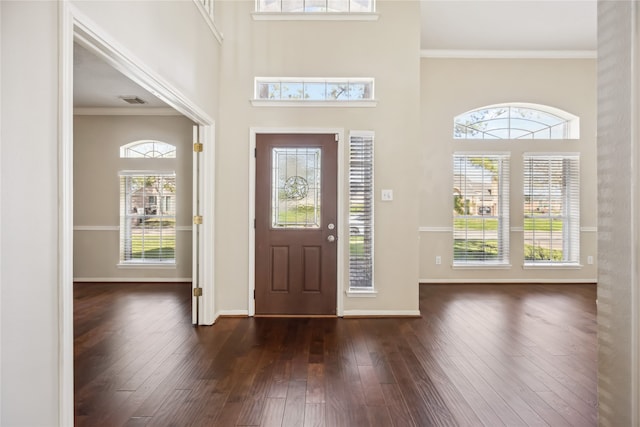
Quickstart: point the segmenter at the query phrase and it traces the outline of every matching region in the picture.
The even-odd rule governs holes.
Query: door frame
[[[345,188],[345,166],[344,161],[345,151],[344,128],[306,128],[284,127],[251,127],[249,137],[249,197],[248,204],[249,208],[248,225],[249,232],[248,251],[248,316],[255,316],[255,302],[254,298],[255,286],[255,231],[254,224],[256,209],[255,203],[256,189],[256,161],[255,154],[257,134],[338,134],[337,196],[338,225],[337,229],[338,235],[337,255],[336,312],[337,316],[342,317],[344,312],[344,292],[345,264],[344,259],[345,245],[341,237],[346,235],[346,222],[347,218],[345,211],[347,192]]]
[[[59,205],[58,238],[58,311],[59,315],[58,330],[58,391],[59,395],[58,416],[60,426],[70,426],[74,424],[73,279],[73,68],[73,46],[76,41],[91,51],[138,84],[156,94],[180,113],[202,127],[202,142],[205,147],[202,165],[202,213],[204,218],[202,227],[203,249],[200,253],[201,281],[203,296],[201,315],[198,324],[213,324],[216,317],[214,301],[215,290],[213,266],[214,243],[215,157],[215,121],[194,102],[130,54],[121,45],[75,7],[67,1],[60,1],[59,6],[59,77],[58,188]]]

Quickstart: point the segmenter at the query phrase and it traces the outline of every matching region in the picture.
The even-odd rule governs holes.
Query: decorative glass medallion
[[[272,148],[272,228],[320,228],[321,172],[321,148]]]

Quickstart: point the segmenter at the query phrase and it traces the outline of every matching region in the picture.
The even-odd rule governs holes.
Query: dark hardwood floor
[[[596,285],[420,285],[420,319],[318,319],[222,318],[212,327],[195,327],[190,324],[190,287],[184,284],[75,284],[75,396],[76,426],[333,426],[573,426],[584,427],[597,425],[596,368]]]

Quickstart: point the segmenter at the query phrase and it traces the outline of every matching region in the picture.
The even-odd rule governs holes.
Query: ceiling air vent
[[[120,96],[119,98],[128,103],[128,104],[135,105],[147,104],[147,102],[140,98],[136,96]]]

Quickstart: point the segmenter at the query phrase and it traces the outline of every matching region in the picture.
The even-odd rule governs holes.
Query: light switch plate
[[[381,200],[384,201],[392,201],[393,199],[393,190],[389,189],[385,189],[381,190]]]

